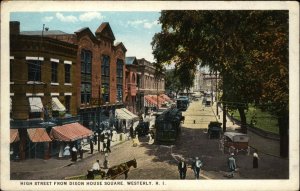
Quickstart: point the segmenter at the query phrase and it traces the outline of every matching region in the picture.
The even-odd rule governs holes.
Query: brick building
[[[90,136],[90,130],[86,131],[85,127],[94,130],[99,130],[100,122],[104,120],[108,120],[110,113],[114,114],[115,109],[123,106],[125,85],[125,57],[126,49],[123,43],[114,43],[115,39],[114,35],[108,23],[102,23],[96,31],[94,35],[89,28],[84,28],[77,31],[73,34],[69,34],[61,31],[49,30],[44,30],[44,25],[42,31],[26,31],[20,32],[20,22],[10,22],[10,49],[11,109],[11,136],[12,150],[19,154],[21,159],[35,155],[37,151],[47,158],[58,150],[62,151],[63,142],[69,142],[73,144],[77,144],[78,137]],[[81,134],[76,138],[68,137],[71,131],[77,129]],[[61,132],[65,136],[60,136]],[[78,123],[75,122],[80,122],[83,126]]]
[[[11,134],[12,151],[22,159],[35,155],[47,156],[51,154],[50,149],[56,146],[49,144],[50,140],[48,134],[53,126],[76,121],[77,109],[76,107],[77,93],[73,87],[77,85],[76,70],[76,65],[77,45],[72,44],[45,37],[41,30],[37,36],[35,32],[24,34],[20,32],[20,22],[10,22],[10,72],[11,124],[12,133]],[[15,142],[20,139],[19,143]]]
[[[125,98],[125,102],[126,108],[130,111],[134,113],[137,113],[138,109],[137,98],[136,99],[138,83],[137,73],[139,68],[138,67],[138,63],[136,57],[126,57],[126,63],[125,82],[126,80],[124,96]]]
[[[138,86],[137,97],[137,102],[140,106],[139,111],[143,113],[145,111],[145,107],[160,107],[162,100],[158,95],[162,95],[165,91],[165,87],[164,74],[162,76],[156,77],[156,73],[155,75],[156,70],[154,64],[142,58],[143,59],[138,59],[138,73],[137,71],[138,76],[137,77],[140,82],[140,85]]]
[[[81,120],[84,126],[88,127],[95,130],[102,119],[108,117],[108,111],[115,111],[116,108],[122,107],[125,100],[124,94],[125,90],[125,57],[126,49],[123,43],[114,43],[115,37],[110,26],[106,21],[99,26],[94,35],[88,27],[80,29],[73,34],[62,34],[58,35],[46,34],[45,35],[52,38],[74,44],[78,46],[76,65],[77,69],[76,78],[78,81],[76,88],[76,92],[78,93],[77,100],[77,106],[78,112],[81,116]]]

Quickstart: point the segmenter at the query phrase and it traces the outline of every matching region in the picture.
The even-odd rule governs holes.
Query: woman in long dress
[[[258,158],[257,150],[255,150],[253,154],[253,168],[258,168],[258,162],[259,156]]]

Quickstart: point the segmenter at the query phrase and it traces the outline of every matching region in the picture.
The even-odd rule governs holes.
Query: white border
[[[197,9],[206,10],[230,10],[234,9],[253,10],[264,10],[268,9],[277,10],[289,10],[290,22],[290,42],[289,46],[290,54],[290,83],[289,92],[291,104],[290,107],[290,164],[290,180],[250,180],[220,181],[218,180],[197,182],[192,180],[181,181],[171,180],[166,181],[168,186],[155,189],[166,190],[172,189],[179,190],[189,190],[193,189],[210,190],[219,190],[223,189],[236,190],[263,190],[296,190],[299,185],[299,43],[299,4],[296,2],[286,2],[280,1],[266,2],[262,1],[256,2],[243,1],[239,2],[229,1],[230,2],[210,1],[206,2],[194,1],[179,1],[173,2],[163,1],[142,1],[120,2],[116,1],[110,2],[105,1],[93,2],[87,2],[53,1],[49,2],[41,1],[8,1],[1,4],[1,74],[9,74],[9,67],[3,64],[9,60],[9,38],[7,38],[9,27],[9,16],[10,12],[19,11],[77,11],[143,11],[159,11],[163,9],[168,10],[176,9],[177,10],[193,10]],[[9,75],[1,75],[1,128],[1,187],[5,190],[18,189],[22,190],[29,189],[33,189],[46,190],[53,189],[53,187],[28,187],[16,188],[15,185],[19,185],[17,181],[9,181],[9,168],[6,167],[9,162],[9,157],[7,157],[9,150],[9,136],[3,136],[9,134],[9,99]],[[97,190],[101,188],[93,187],[68,186],[68,190]],[[137,187],[116,187],[113,189],[150,190],[155,188],[146,186],[141,188]],[[65,187],[55,187],[56,190],[60,190],[65,189]],[[100,189],[111,189],[111,187],[103,187]]]

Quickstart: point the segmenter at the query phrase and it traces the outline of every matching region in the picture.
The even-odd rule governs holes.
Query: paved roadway
[[[131,168],[128,179],[179,179],[177,168],[177,160],[179,156],[184,157],[188,162],[197,155],[203,161],[204,165],[201,174],[201,179],[228,179],[224,176],[227,172],[227,154],[223,154],[219,149],[219,139],[208,139],[207,134],[207,126],[210,120],[215,122],[216,118],[212,107],[203,107],[200,100],[196,102],[192,102],[187,111],[182,113],[186,116],[184,124],[182,126],[182,132],[179,140],[173,145],[166,146],[153,144],[154,145],[148,145],[148,138],[140,138],[140,145],[134,148],[131,141],[127,141],[112,148],[112,152],[109,156],[109,165],[115,165],[136,158],[138,165],[137,169]],[[27,166],[13,162],[11,169],[11,179],[62,179],[67,176],[71,176],[81,174],[85,174],[88,169],[90,169],[94,161],[99,158],[102,163],[104,155],[97,153],[86,158],[69,166],[61,167],[57,166],[54,168],[49,165],[53,159],[46,161],[41,160],[38,167],[38,161],[32,162],[40,169],[34,171],[28,170],[28,164]],[[236,157],[237,163],[239,170],[236,174],[235,179],[277,179],[288,178],[289,173],[288,168],[288,160],[260,153],[259,169],[252,169],[252,156],[241,154]],[[195,179],[192,170],[188,168],[187,179]],[[120,176],[119,179],[124,179],[124,176]]]

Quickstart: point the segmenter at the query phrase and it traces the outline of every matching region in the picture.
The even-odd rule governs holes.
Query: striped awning
[[[119,119],[131,120],[133,117],[124,111],[125,110],[120,109],[116,109],[116,115],[118,116],[115,116]]]
[[[55,111],[66,111],[66,110],[65,106],[61,103],[57,97],[52,97],[52,110]]]
[[[146,106],[154,107],[157,106],[157,101],[153,99],[153,98],[149,96],[145,96],[145,100]]]
[[[48,134],[44,128],[30,128],[32,129],[27,129],[28,135],[31,141],[35,143],[40,142],[50,142],[52,141]]]
[[[16,142],[20,140],[19,136],[18,129],[10,129],[10,143]]]
[[[69,123],[71,124],[67,124],[60,126],[53,127],[50,133],[50,137],[53,139],[60,141],[73,141],[87,137],[93,135],[93,132],[85,127],[78,123]]]

